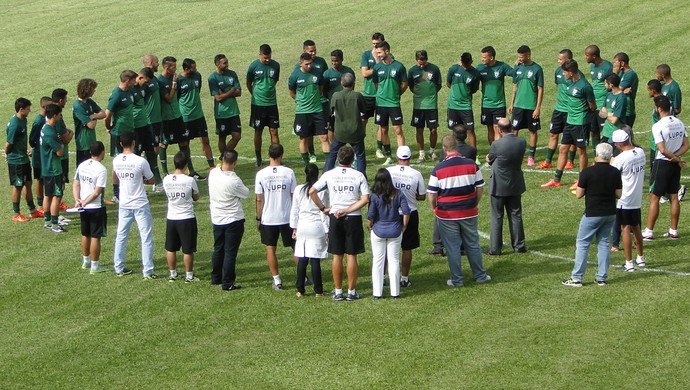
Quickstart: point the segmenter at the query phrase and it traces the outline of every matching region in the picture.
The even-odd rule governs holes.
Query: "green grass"
[[[527,173],[528,190],[523,199],[529,254],[484,258],[493,283],[454,290],[445,288],[448,271],[445,259],[429,256],[431,212],[425,203],[421,208],[423,247],[415,252],[412,274],[413,287],[403,291],[403,299],[341,303],[310,297],[297,301],[291,288],[279,294],[272,290],[261,244],[253,223],[254,198],[245,203],[248,221],[238,263],[239,292],[225,293],[204,283],[192,286],[164,281],[144,282],[136,275],[120,279],[110,275],[91,276],[79,270],[78,226],[61,236],[49,234],[36,223],[9,224],[10,200],[0,202],[0,215],[6,216],[0,247],[0,379],[6,388],[121,388],[220,387],[247,388],[421,387],[428,388],[687,388],[690,383],[690,323],[688,319],[690,277],[677,274],[610,270],[610,285],[603,289],[592,285],[593,269],[589,268],[583,289],[567,289],[558,282],[570,272],[571,263],[548,255],[572,259],[577,226],[584,204],[561,189],[543,191],[537,187],[553,173]],[[547,82],[542,121],[546,127],[556,92],[551,81],[558,50],[569,46],[584,67],[583,47],[596,42],[608,60],[618,51],[626,51],[644,86],[658,63],[669,63],[682,88],[690,84],[687,71],[690,9],[684,2],[568,3],[554,1],[457,3],[453,2],[354,2],[322,1],[316,5],[294,1],[247,2],[175,1],[151,4],[134,1],[7,1],[0,18],[3,28],[0,85],[0,117],[10,118],[15,97],[26,96],[34,102],[57,87],[67,88],[74,99],[78,78],[91,77],[101,83],[94,98],[104,107],[121,69],[139,69],[144,53],[194,58],[204,78],[213,71],[212,56],[223,51],[242,80],[261,43],[269,42],[284,71],[279,88],[282,142],[286,145],[287,161],[303,179],[296,138],[289,133],[294,109],[285,82],[306,38],[315,40],[321,57],[338,47],[345,51],[345,64],[355,69],[373,31],[385,33],[398,60],[411,67],[415,49],[425,48],[444,73],[463,51],[470,51],[479,63],[479,48],[492,43],[500,59],[512,64],[515,49],[523,43],[532,46],[534,60],[544,66]],[[645,247],[649,267],[688,274],[688,212],[682,211],[679,241],[658,240]],[[206,184],[202,184],[202,197],[196,208],[200,229],[196,272],[208,282],[212,241]],[[151,195],[155,224],[155,262],[158,275],[164,275],[164,197]],[[253,156],[248,119],[250,97],[246,92],[239,100],[245,133],[238,150],[244,158]],[[109,237],[103,241],[103,263],[111,263],[117,212],[109,209]],[[370,297],[370,250],[360,258],[360,291]],[[650,104],[642,86],[638,95],[638,131],[646,130]],[[295,273],[287,249],[278,250],[285,285],[293,284]],[[130,236],[128,264],[139,272],[137,234]],[[237,172],[251,186],[255,171],[250,160],[242,160]],[[480,206],[480,230],[488,232],[488,204],[485,198]],[[668,226],[668,208],[663,206],[656,232]],[[212,125],[211,98],[204,92],[204,111]],[[403,97],[404,120],[409,121],[411,94]],[[327,290],[332,287],[329,262],[323,263]],[[486,152],[485,130],[479,130],[480,155]],[[447,94],[445,87],[440,95],[442,121]],[[405,125],[408,142],[413,142],[414,132]],[[622,254],[614,254],[612,264],[622,263]],[[431,163],[418,167],[428,176]],[[193,143],[194,154],[201,155],[198,142]],[[8,175],[3,163],[0,178]],[[370,163],[370,178],[377,167]]]

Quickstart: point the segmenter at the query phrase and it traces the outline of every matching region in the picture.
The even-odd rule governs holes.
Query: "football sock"
[[[167,159],[167,154],[166,148],[161,147],[159,150],[158,154],[158,158],[159,158],[161,164],[162,172],[164,176],[168,174]]]
[[[27,201],[26,199],[27,206],[31,212],[35,211],[36,210],[36,206],[32,199],[28,199]]]
[[[384,154],[390,157],[391,155],[391,146],[390,144],[388,145],[383,145]]]
[[[13,213],[18,214],[20,213],[20,203],[18,202],[12,202]]]
[[[209,168],[214,168],[215,166],[215,162],[213,157],[209,158],[206,159],[206,160],[209,166]]]
[[[561,170],[556,170],[555,175],[555,181],[560,182],[563,174],[563,171]]]
[[[530,146],[529,149],[529,156],[534,157],[536,152],[536,146]]]
[[[553,159],[553,157],[555,153],[556,149],[549,149],[551,148],[547,149],[546,157],[545,161],[549,163],[551,163]]]
[[[378,140],[376,141],[377,147],[378,150],[383,150],[383,146],[382,141]]]
[[[568,151],[567,158],[567,160],[573,162],[575,157],[576,151]]]
[[[305,165],[309,163],[309,153],[300,153],[304,163],[305,163]]]

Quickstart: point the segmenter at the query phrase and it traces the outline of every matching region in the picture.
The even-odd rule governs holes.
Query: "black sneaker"
[[[412,284],[410,280],[409,279],[407,280],[401,280],[400,285],[400,286],[405,288],[407,287],[411,287]]]
[[[120,272],[115,272],[115,275],[119,277],[132,274],[132,270],[130,269],[125,268]]]
[[[344,299],[343,294],[341,293],[337,293],[333,292],[332,297],[333,300],[336,301],[343,301]]]
[[[564,286],[577,287],[582,287],[582,282],[578,280],[575,280],[571,278],[569,279],[564,280],[561,282]]]
[[[206,177],[199,174],[199,173],[196,172],[191,175],[196,181],[205,181],[207,179]]]
[[[51,230],[51,232],[58,234],[65,233],[68,231],[66,230],[65,230],[63,226],[59,225],[53,224],[50,230]]]
[[[602,287],[607,285],[607,282],[604,280],[596,280],[595,282],[598,286],[602,286]]]
[[[143,276],[143,280],[153,280],[158,278],[158,276],[154,273],[150,273],[152,274],[145,275]]]
[[[360,299],[363,297],[357,292],[356,292],[352,294],[348,293],[346,299],[347,301],[351,301]]]
[[[227,287],[223,287],[222,290],[225,291],[231,291],[241,289],[241,285],[237,284],[232,284],[231,286]]]
[[[444,249],[441,247],[436,247],[427,253],[431,254],[429,255],[440,256],[445,256]]]

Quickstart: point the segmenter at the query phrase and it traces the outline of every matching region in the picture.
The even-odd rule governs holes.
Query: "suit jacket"
[[[492,171],[489,182],[489,194],[495,196],[516,196],[522,194],[526,190],[523,172],[521,166],[526,150],[526,142],[524,138],[516,136],[513,134],[507,134],[492,143],[489,152],[489,163],[492,167]]]

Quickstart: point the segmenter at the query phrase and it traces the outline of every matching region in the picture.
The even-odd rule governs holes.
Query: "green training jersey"
[[[497,60],[494,65],[490,66],[481,63],[477,68],[482,85],[482,108],[502,108],[506,107],[504,84],[504,78],[507,76],[513,76],[513,69],[505,63]]]
[[[149,83],[145,85],[143,89],[143,93],[145,105],[146,114],[149,118],[149,123],[154,124],[162,122],[161,109],[161,97],[159,89],[159,80],[155,77],[150,79]]]
[[[235,89],[241,90],[241,86],[237,73],[229,69],[222,73],[214,72],[209,76],[208,81],[210,93],[214,98],[214,117],[217,119],[222,119],[234,117],[240,114],[238,105],[235,97],[228,97],[219,102],[215,100],[215,96],[221,93],[225,93],[234,88]]]
[[[56,131],[58,136],[61,136],[67,133],[67,127],[64,121],[64,115],[62,115],[55,128]],[[63,156],[60,158],[63,160],[68,160],[69,156],[69,143],[63,145]],[[63,108],[63,113],[64,111],[64,106]]]
[[[15,115],[10,118],[10,119],[7,125],[7,135],[6,139],[7,143],[11,144],[10,150],[7,154],[7,162],[10,164],[16,164],[16,165],[29,163],[29,159],[27,149],[28,140],[27,123],[27,118],[20,119]]]
[[[628,97],[627,110],[626,116],[631,117],[629,116],[635,115],[635,101],[639,83],[639,79],[637,73],[631,69],[626,70],[622,70],[619,72],[620,80],[620,88],[624,90],[630,87],[630,91],[631,92],[627,93]]]
[[[32,124],[31,131],[29,135],[29,143],[31,147],[36,148],[40,147],[40,132],[43,126],[46,122],[46,118],[39,113],[36,117]],[[35,155],[40,155],[37,148]]]
[[[599,66],[594,63],[590,63],[590,76],[592,81],[591,83],[594,93],[598,110],[605,106],[608,93],[605,86],[605,78],[613,72],[613,66],[611,62],[607,60],[603,60]]]
[[[608,119],[605,122],[601,135],[610,139],[615,130],[623,128],[625,125],[625,118],[627,99],[625,94],[621,92],[616,94],[609,92],[605,99],[605,105],[607,112],[612,114],[619,119],[615,124],[611,123]]]
[[[178,93],[180,110],[184,122],[189,122],[204,117],[202,109],[200,94],[202,82],[201,74],[197,72],[194,72],[185,77],[182,73],[178,77],[177,89]]]
[[[566,123],[572,125],[584,125],[589,111],[588,103],[596,103],[591,85],[586,80],[582,74],[577,81],[569,83],[566,90],[567,98],[567,116]]]
[[[328,66],[324,58],[316,56],[315,56],[312,61],[312,66],[311,70],[313,74],[314,73],[318,75],[323,76],[324,72],[328,69]],[[293,71],[300,68],[300,64],[299,62],[294,66]]]
[[[264,64],[258,59],[250,63],[247,73],[247,80],[252,86],[251,95],[252,93],[251,104],[258,106],[272,106],[277,105],[276,94],[276,84],[279,80],[280,72],[280,67],[279,63],[273,60],[269,60],[268,64]]]
[[[513,83],[517,86],[515,98],[513,105],[514,107],[529,110],[535,110],[537,103],[538,87],[544,88],[544,76],[542,67],[533,61],[530,65],[519,64],[514,68]]]
[[[146,86],[142,87],[136,84],[131,91],[134,100],[133,103],[134,127],[139,128],[144,127],[150,124],[150,116],[149,118],[146,102]]]
[[[57,176],[62,175],[63,171],[62,172],[61,158],[56,153],[62,148],[64,153],[63,145],[58,138],[58,133],[56,128],[46,123],[41,130],[40,135],[41,174],[43,178],[50,176]]]
[[[671,114],[675,116],[675,109],[681,108],[682,100],[682,95],[681,90],[678,83],[674,79],[670,83],[666,84],[662,84],[661,94],[668,98],[673,108]]]
[[[107,109],[113,112],[112,121],[112,128],[109,132],[113,135],[118,136],[126,132],[130,133],[134,132],[134,123],[133,106],[134,98],[131,89],[126,91],[122,90],[118,87],[114,88],[108,101]]]
[[[87,98],[85,102],[78,99],[73,102],[73,117],[75,125],[74,128],[74,137],[77,151],[89,151],[91,143],[97,141],[96,130],[88,127],[86,125],[92,121],[90,116],[101,111],[101,107],[97,105],[93,99]]]
[[[322,97],[320,88],[324,84],[322,75],[315,71],[308,73],[303,72],[300,68],[294,69],[288,80],[288,89],[295,91],[295,104],[296,102],[295,114],[301,114],[318,113],[323,111],[321,100]]]
[[[403,82],[407,82],[407,72],[404,66],[395,59],[389,65],[382,61],[374,66],[373,82],[377,85],[376,102],[376,107],[400,107],[401,86]]]
[[[363,83],[363,89],[362,94],[366,97],[376,97],[376,87],[373,81],[373,75],[367,78],[364,78]],[[374,66],[376,65],[376,61],[373,55],[371,50],[366,50],[368,51],[363,52],[361,57],[360,64],[360,68],[366,67],[373,70]]]
[[[442,82],[440,69],[435,65],[431,63],[427,63],[423,69],[416,65],[411,68],[408,73],[408,81],[413,94],[413,109],[438,109],[438,92]]]
[[[661,119],[660,115],[657,111],[655,107],[653,109],[652,107],[651,124],[653,125]],[[654,151],[652,152],[657,152],[657,147],[654,138],[653,134],[650,130],[649,136],[650,146],[650,150]]]
[[[479,80],[478,73],[475,68],[471,67],[466,69],[458,64],[454,64],[449,69],[447,73],[446,81],[450,86],[450,91],[448,97],[448,109],[459,110],[472,110],[472,95],[478,90],[479,84]]]
[[[356,80],[356,76],[353,70],[349,67],[342,65],[340,70],[335,69],[331,67],[326,70],[323,74],[323,78],[325,79],[325,83],[324,96],[330,101],[334,93],[343,90],[341,83],[342,75],[348,73],[352,75]]]
[[[161,74],[158,76],[161,111],[161,116],[163,121],[174,120],[181,117],[178,93],[176,88],[171,101],[169,104],[163,96],[167,96],[171,89],[173,77],[166,77]]]

